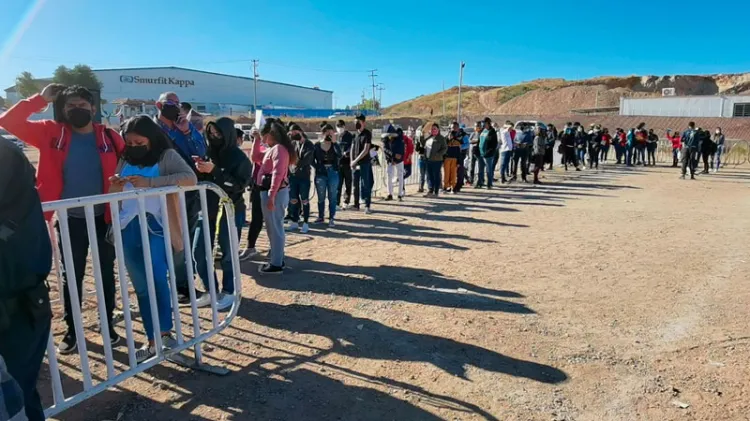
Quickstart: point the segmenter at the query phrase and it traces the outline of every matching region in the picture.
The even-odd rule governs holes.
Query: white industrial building
[[[668,96],[657,98],[629,98],[621,97],[620,102],[620,115],[629,116],[651,116],[674,117],[750,117],[750,96],[735,95],[721,95],[719,96]]]
[[[106,102],[103,108],[107,113],[111,113],[117,108],[117,104],[126,101],[153,104],[162,92],[172,91],[178,95],[181,101],[191,103],[197,111],[217,115],[226,115],[244,113],[252,109],[254,103],[255,85],[253,78],[229,75],[177,67],[146,67],[142,68],[98,69],[92,70],[103,85],[101,96]],[[257,107],[263,108],[310,109],[332,109],[333,92],[313,87],[308,87],[257,79]],[[6,98],[14,103],[20,99],[14,86],[6,89]]]

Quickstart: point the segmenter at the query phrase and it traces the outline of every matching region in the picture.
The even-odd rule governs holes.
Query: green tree
[[[373,105],[373,100],[371,99],[364,99],[361,103],[351,106],[347,106],[347,109],[364,110],[379,110],[380,108],[380,104],[376,99],[374,102],[374,108]]]
[[[22,98],[26,98],[40,92],[42,87],[38,83],[30,72],[25,71],[20,74],[16,79],[16,89],[19,94]]]
[[[55,71],[52,80],[54,83],[58,83],[69,86],[74,85],[79,85],[89,89],[101,90],[103,86],[90,67],[86,65],[78,64],[72,68],[68,68],[63,65],[59,66]]]

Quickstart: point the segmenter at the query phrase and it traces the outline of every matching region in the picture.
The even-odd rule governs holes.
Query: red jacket
[[[672,135],[668,133],[667,137],[672,143],[672,148],[675,149],[680,149],[681,147],[681,136],[677,134],[678,135]]]
[[[404,165],[411,165],[412,163],[412,157],[414,153],[415,147],[413,140],[408,136],[404,135],[405,148]]]
[[[28,121],[29,117],[33,114],[41,111],[49,105],[41,95],[35,95],[29,98],[18,102],[0,116],[0,126],[27,144],[39,149],[39,161],[37,167],[37,179],[36,183],[40,198],[42,202],[60,200],[63,188],[63,170],[69,147],[72,134],[72,129],[70,125],[50,120]],[[109,178],[114,175],[119,157],[124,149],[124,142],[121,136],[115,130],[107,129],[104,125],[93,123],[102,166],[104,194],[108,192],[111,184]],[[109,223],[111,216],[108,207],[105,213],[105,218]],[[51,219],[52,213],[48,212],[44,214],[47,220]],[[104,135],[106,129],[109,135]]]

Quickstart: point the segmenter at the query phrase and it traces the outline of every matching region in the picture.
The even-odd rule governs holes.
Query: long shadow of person
[[[247,300],[242,305],[239,315],[254,323],[271,328],[328,337],[334,344],[330,352],[357,358],[422,362],[431,364],[453,375],[466,379],[467,366],[473,366],[485,370],[533,380],[545,383],[559,383],[567,380],[567,375],[561,370],[548,365],[518,359],[476,346],[432,335],[418,334],[386,326],[370,319],[358,318],[344,312],[313,306],[293,304],[285,305]]]
[[[534,314],[533,310],[522,304],[498,298],[498,297],[521,298],[522,295],[511,291],[495,290],[448,278],[432,270],[390,266],[343,266],[330,263],[305,260],[298,260],[287,257],[285,261],[288,268],[283,278],[257,276],[257,266],[251,263],[243,263],[242,273],[255,277],[258,285],[265,287],[292,291],[320,293],[379,300],[398,300],[422,304],[453,308],[461,308],[485,311],[498,311],[522,314]]]

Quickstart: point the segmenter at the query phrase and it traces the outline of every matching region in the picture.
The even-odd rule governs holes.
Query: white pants
[[[404,166],[403,162],[396,164],[389,164],[387,168],[388,188],[388,192],[389,196],[393,196],[393,189],[394,185],[393,180],[393,173],[395,168],[397,177],[398,187],[398,196],[403,196],[405,192],[404,181]]]

